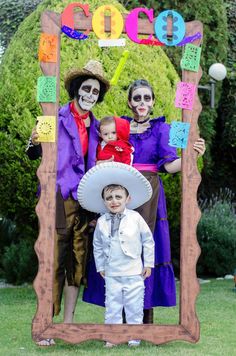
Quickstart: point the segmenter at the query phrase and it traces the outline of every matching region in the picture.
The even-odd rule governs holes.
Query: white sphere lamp
[[[217,81],[222,81],[226,76],[227,72],[226,68],[223,64],[219,63],[215,63],[210,66],[208,73],[210,76],[212,78]]]

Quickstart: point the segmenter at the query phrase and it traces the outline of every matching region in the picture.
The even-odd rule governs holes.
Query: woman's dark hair
[[[100,85],[100,90],[98,100],[97,102],[102,102],[106,93],[106,87],[104,83],[97,78],[92,76],[87,75],[83,75],[76,78],[71,81],[70,86],[68,92],[70,99],[75,99],[73,98],[78,97],[78,91],[81,85],[85,80],[90,79],[96,79],[99,81]]]
[[[144,79],[137,79],[139,80],[135,80],[130,86],[128,90],[128,101],[131,101],[132,94],[134,90],[140,87],[146,87],[150,89],[152,94],[152,98],[154,101],[155,97],[155,94],[154,94],[152,86],[149,83],[149,82]]]

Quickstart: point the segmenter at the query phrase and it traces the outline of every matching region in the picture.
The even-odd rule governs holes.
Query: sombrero
[[[65,77],[64,81],[66,90],[69,92],[71,82],[76,78],[89,75],[92,78],[98,79],[100,81],[105,84],[105,89],[107,92],[110,86],[110,85],[109,81],[104,78],[104,74],[103,67],[101,63],[101,62],[94,60],[89,60],[87,64],[81,69],[73,69],[68,72]]]
[[[131,166],[122,163],[114,162],[106,162],[97,165],[90,169],[82,178],[78,187],[77,195],[80,205],[86,210],[98,213],[103,213],[107,211],[101,195],[102,191],[107,185],[114,184],[121,185],[127,189],[131,197],[131,201],[127,204],[127,208],[134,209],[140,206],[149,200],[152,195],[152,188],[148,180],[136,169]]]

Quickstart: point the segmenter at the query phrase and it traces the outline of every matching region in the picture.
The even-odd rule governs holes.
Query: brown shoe
[[[153,324],[153,317],[154,313],[153,312],[153,308],[149,308],[151,309],[144,309],[143,324]]]

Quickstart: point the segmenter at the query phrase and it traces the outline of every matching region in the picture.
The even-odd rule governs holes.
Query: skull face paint
[[[98,99],[100,91],[100,84],[98,80],[96,79],[86,79],[81,85],[78,91],[78,103],[80,107],[83,111],[90,111],[91,109],[96,103]]]
[[[151,90],[149,88],[145,87],[141,87],[134,90],[131,97],[131,102],[130,100],[129,104],[133,112],[136,119],[140,119],[144,120],[144,119],[148,118],[149,115],[153,107],[154,103]]]

